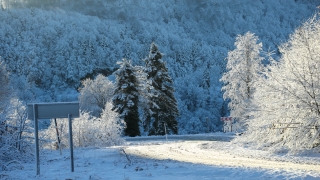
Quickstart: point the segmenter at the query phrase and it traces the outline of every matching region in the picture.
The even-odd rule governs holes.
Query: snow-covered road
[[[148,142],[155,141],[177,141],[181,140],[186,141],[186,140],[195,141],[229,141],[233,139],[235,135],[231,134],[219,133],[220,134],[215,133],[217,134],[204,134],[186,135],[177,135],[159,136],[150,136],[132,137],[127,137],[124,139],[128,142],[143,142],[150,141]]]
[[[168,159],[185,162],[210,165],[223,166],[242,167],[257,168],[277,170],[296,171],[307,171],[311,173],[320,174],[320,165],[318,164],[319,160],[311,161],[304,160],[304,162],[295,163],[293,159],[287,158],[287,160],[275,160],[269,159],[265,156],[259,157],[249,156],[245,153],[240,155],[239,152],[226,151],[223,149],[219,150],[217,146],[223,146],[224,142],[202,141],[186,141],[182,142],[178,142],[154,145],[130,146],[125,148],[126,153],[146,158],[155,159]],[[216,148],[212,149],[211,147],[216,146]]]
[[[126,142],[120,146],[93,148],[95,147],[79,148],[74,148],[75,168],[74,172],[70,172],[70,164],[69,149],[64,149],[61,156],[59,151],[42,149],[40,152],[41,171],[41,175],[36,175],[36,167],[34,161],[26,162],[18,162],[14,163],[9,166],[1,166],[0,173],[0,179],[8,180],[15,179],[31,179],[40,180],[44,179],[53,180],[67,179],[72,180],[153,180],[167,180],[171,179],[178,180],[244,180],[254,180],[258,179],[267,180],[280,180],[284,179],[305,180],[313,180],[320,179],[320,154],[311,154],[307,156],[295,156],[284,154],[273,154],[266,151],[258,150],[240,146],[229,141],[233,137],[228,135],[216,133],[211,135],[202,135],[168,136],[168,141],[163,137],[146,137],[126,138]],[[219,137],[220,141],[214,141],[215,137]]]

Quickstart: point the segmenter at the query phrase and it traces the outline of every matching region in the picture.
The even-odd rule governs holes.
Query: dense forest
[[[158,0],[150,1],[128,0],[34,0],[1,0],[0,21],[0,55],[10,73],[13,88],[17,90],[20,100],[26,103],[33,102],[56,101],[73,101],[78,99],[78,89],[82,80],[88,77],[92,78],[101,73],[114,80],[113,74],[119,67],[116,62],[124,58],[131,60],[134,66],[139,66],[145,63],[141,60],[147,57],[151,43],[155,42],[164,55],[162,59],[165,61],[173,81],[180,114],[178,121],[178,129],[181,134],[190,133],[213,132],[221,129],[220,117],[228,115],[227,103],[223,99],[221,90],[222,84],[219,80],[226,68],[226,60],[228,52],[234,49],[234,43],[237,35],[244,34],[249,31],[257,36],[262,43],[262,49],[266,52],[274,52],[274,60],[280,56],[278,46],[289,38],[289,34],[317,11],[318,0],[243,0],[239,1],[227,0],[209,0],[205,1],[183,0]]]

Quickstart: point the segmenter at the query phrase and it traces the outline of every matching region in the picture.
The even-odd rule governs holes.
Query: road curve
[[[320,175],[320,165],[306,164],[290,162],[284,162],[260,158],[256,158],[241,156],[235,154],[231,154],[225,151],[221,150],[222,151],[217,150],[198,148],[207,143],[212,143],[212,141],[185,141],[183,142],[179,142],[148,145],[134,146],[128,146],[124,148],[125,152],[130,155],[134,155],[139,156],[145,158],[157,159],[161,160],[168,159],[185,162],[201,164],[221,166],[244,167],[254,168],[271,169],[276,170],[278,169],[291,171],[294,170],[311,171],[315,173]]]

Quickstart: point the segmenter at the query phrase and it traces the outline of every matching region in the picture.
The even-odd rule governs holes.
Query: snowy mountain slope
[[[179,133],[188,133],[211,132],[217,130],[221,127],[220,117],[227,115],[226,104],[222,98],[220,78],[225,69],[225,60],[227,52],[234,49],[233,44],[237,34],[243,34],[248,31],[256,34],[262,42],[264,50],[277,51],[277,46],[288,38],[289,34],[305,20],[317,11],[316,7],[320,5],[317,0],[304,1],[300,0],[248,0],[234,1],[212,0],[204,1],[182,0],[159,0],[149,1],[127,0],[70,0],[50,1],[26,0],[21,3],[13,1],[1,1],[2,7],[0,14],[0,55],[13,75],[17,75],[33,86],[43,90],[33,92],[35,97],[41,96],[39,101],[55,101],[64,89],[78,87],[82,78],[87,77],[98,72],[104,72],[108,75],[117,68],[116,62],[123,58],[132,59],[133,65],[143,65],[142,59],[146,57],[150,43],[154,41],[165,55],[163,59],[166,63],[173,79],[180,112],[179,125]],[[20,85],[20,81],[14,83]],[[71,97],[75,95],[66,95]]]

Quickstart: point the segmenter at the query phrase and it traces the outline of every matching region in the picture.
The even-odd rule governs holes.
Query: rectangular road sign
[[[53,103],[40,103],[28,104],[27,108],[28,114],[28,119],[34,119],[33,106],[34,105],[38,106],[37,107],[37,119],[43,119],[62,118],[68,118],[69,113],[71,116],[72,114],[72,118],[77,118],[80,116],[79,109],[79,102],[55,102]]]
[[[80,113],[79,112],[79,103],[77,102],[56,102],[52,103],[39,103],[29,104],[27,105],[28,119],[33,119],[35,122],[34,126],[35,134],[35,138],[36,154],[35,152],[36,159],[37,171],[37,175],[40,175],[40,164],[39,147],[38,126],[38,119],[43,119],[64,118],[68,118],[69,126],[69,132],[70,152],[71,168],[71,172],[74,172],[73,146],[72,127],[72,123],[71,119],[79,117]]]

